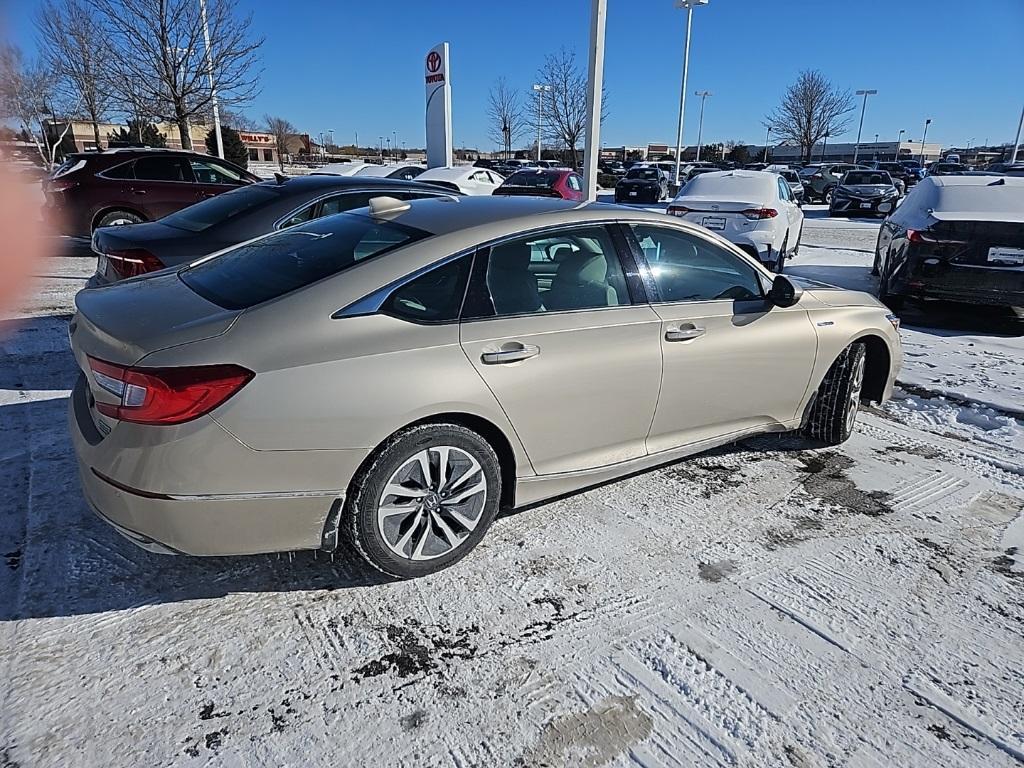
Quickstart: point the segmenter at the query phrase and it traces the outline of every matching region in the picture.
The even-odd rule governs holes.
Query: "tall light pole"
[[[857,137],[853,159],[853,162],[856,163],[858,158],[863,124],[866,107],[867,96],[877,94],[877,90],[871,89],[869,90],[858,90],[854,93],[859,96],[863,96],[862,107],[859,124]]]
[[[335,147],[333,133],[334,135],[334,129],[328,129],[330,147]]]
[[[383,149],[384,143],[382,134],[379,138],[379,158],[382,165],[383,163]]]
[[[701,148],[702,142],[702,128],[706,96],[714,95],[709,91],[705,90],[703,91],[696,91],[695,96],[701,97],[701,105],[699,123],[697,148],[696,157],[696,162],[700,161]]]
[[[219,108],[213,70],[213,60],[210,42],[209,28],[207,19],[206,0],[199,0],[205,43],[208,75],[211,91],[211,97],[214,126],[218,156],[224,160],[225,155],[221,129]]]
[[[397,153],[398,146],[397,135],[397,131],[393,129],[392,136],[392,143],[391,145],[393,153]]]
[[[823,138],[823,146],[821,156],[821,162],[824,162],[826,153],[827,145],[827,140],[829,137],[829,132],[826,131]]]
[[[1018,148],[1020,144],[1021,133],[1024,128],[1024,108],[1022,108],[1021,117],[1018,126],[1014,142],[1010,163],[1017,163],[1018,152]]]
[[[919,160],[919,165],[924,166],[925,141],[926,140],[927,132],[929,126],[932,121],[931,118],[927,118],[925,123],[924,128],[921,144]]]
[[[600,138],[603,86],[604,49],[606,22],[606,0],[593,0],[592,4],[590,34],[590,48],[588,66],[588,88],[586,104],[586,126],[584,156],[584,200],[588,202],[596,201],[598,166],[601,142]]]
[[[770,135],[772,131],[772,127],[768,125],[766,132],[766,138],[765,142],[763,162],[767,164],[768,156],[768,151],[770,140]]]
[[[536,160],[541,160],[542,131],[543,121],[543,94],[552,90],[551,86],[547,84],[533,84],[533,90],[537,92],[539,98],[538,103],[537,122],[538,126],[537,133],[537,143]]]
[[[894,156],[894,162],[899,160],[900,147],[903,134],[906,132],[905,129],[900,129],[897,140],[896,145]]]
[[[707,5],[708,0],[676,0],[675,7],[686,10],[687,15],[683,65],[681,82],[679,114],[677,130],[677,137],[675,159],[675,169],[674,178],[677,186],[679,183],[683,133],[688,73],[688,66],[692,20],[692,12],[695,7]]]

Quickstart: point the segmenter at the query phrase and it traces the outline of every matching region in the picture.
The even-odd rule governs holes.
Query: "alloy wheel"
[[[487,482],[480,463],[465,450],[452,446],[431,446],[415,454],[402,463],[387,482],[378,501],[377,527],[386,545],[395,555],[410,560],[430,560],[447,554],[461,545],[479,524],[487,499]]]
[[[852,374],[852,379],[847,406],[847,410],[845,418],[847,433],[852,432],[855,423],[860,401],[865,369],[865,357],[861,355]]]

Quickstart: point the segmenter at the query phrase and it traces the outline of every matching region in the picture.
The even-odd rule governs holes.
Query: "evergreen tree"
[[[121,127],[115,131],[108,133],[108,141],[129,144],[142,144],[150,147],[167,148],[166,135],[159,132],[154,124],[137,119],[129,120],[127,127]],[[140,139],[140,125],[141,127],[141,142]]]
[[[224,159],[243,168],[247,168],[249,157],[248,150],[242,141],[238,132],[226,125],[222,125],[221,129],[222,139],[224,146]],[[217,156],[217,148],[215,131],[211,128],[204,139],[209,154]]]

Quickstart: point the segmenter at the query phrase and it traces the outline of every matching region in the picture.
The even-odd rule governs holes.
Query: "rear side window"
[[[378,256],[428,236],[427,232],[391,222],[380,222],[355,214],[342,214],[296,226],[234,249],[182,271],[180,277],[191,289],[208,300],[227,309],[243,309],[276,298],[344,271],[370,258]]]
[[[135,179],[134,162],[127,162],[113,167],[101,173],[102,176],[109,179]]]
[[[180,157],[143,157],[135,161],[134,168],[135,178],[141,180],[180,182],[189,182],[193,180],[191,169],[185,159]]]
[[[184,208],[163,218],[162,223],[191,232],[201,232],[217,224],[249,211],[254,211],[278,198],[277,194],[260,185],[253,185],[232,190]]]
[[[457,321],[460,312],[472,261],[471,256],[463,256],[448,264],[436,268],[410,281],[396,289],[386,300],[382,306],[383,313],[418,323],[440,323]]]

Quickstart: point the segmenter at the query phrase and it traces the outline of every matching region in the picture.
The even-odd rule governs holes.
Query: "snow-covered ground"
[[[166,558],[135,549],[92,516],[81,497],[65,430],[65,399],[76,374],[65,333],[73,295],[93,266],[85,255],[49,259],[20,319],[2,323],[0,377],[0,649],[0,765],[749,766],[1011,766],[1024,760],[1024,571],[1015,555],[1024,544],[1024,427],[1011,414],[1022,411],[1022,330],[1014,321],[959,307],[910,316],[905,327],[907,394],[863,414],[855,436],[840,449],[817,449],[796,437],[760,438],[500,518],[478,550],[452,569],[414,582],[384,582],[343,561],[311,555],[225,559]],[[826,219],[812,205],[793,273],[867,289],[877,223]]]

